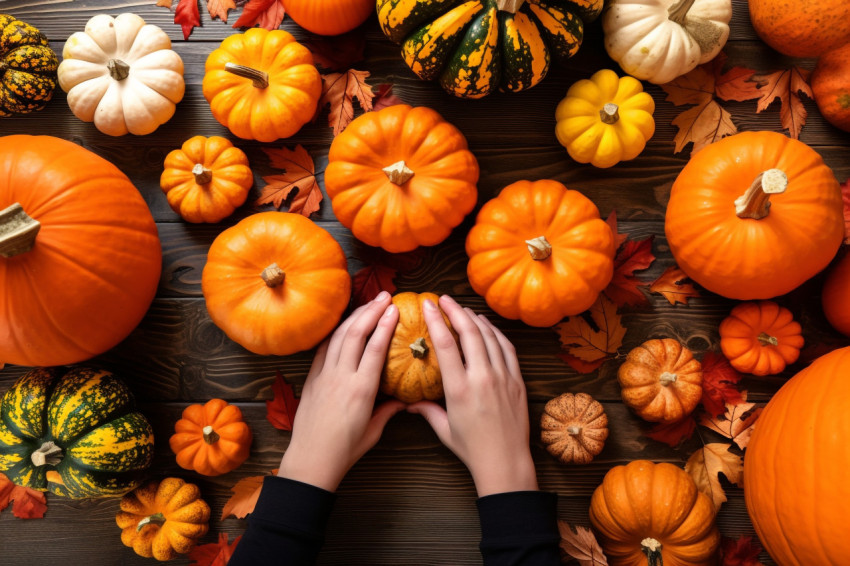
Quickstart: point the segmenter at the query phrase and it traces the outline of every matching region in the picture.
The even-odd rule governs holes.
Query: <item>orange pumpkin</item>
[[[739,371],[759,376],[774,375],[782,372],[787,365],[796,361],[804,344],[800,324],[793,320],[793,316],[789,310],[771,301],[759,301],[742,303],[733,308],[729,316],[722,321],[719,328],[721,350],[733,367]]]
[[[361,241],[394,253],[410,251],[419,246],[431,246],[442,242],[475,206],[477,199],[478,164],[461,132],[430,108],[395,105],[378,111],[365,113],[353,121],[332,143],[325,172],[325,185],[337,219]]]
[[[161,251],[156,225],[145,202],[128,178],[111,163],[71,142],[48,136],[13,135],[0,138],[0,237],[0,295],[6,298],[0,302],[0,362],[31,366],[49,366],[69,364],[88,359],[117,345],[139,324],[155,295],[161,270]]]
[[[286,13],[301,27],[316,34],[329,36],[338,35],[352,30],[360,25],[371,15],[375,8],[375,0],[282,0]]]
[[[847,407],[850,396],[850,348],[843,348],[824,355],[792,378],[774,395],[760,416],[745,454],[744,463],[744,493],[747,509],[760,541],[776,563],[785,566],[837,566],[846,564],[850,553],[850,540],[847,529],[847,503],[850,499],[850,483],[846,480],[850,465],[850,412]]]
[[[294,40],[291,34],[282,30],[269,31],[262,28],[252,28],[243,33],[229,36],[207,58],[202,86],[204,98],[210,103],[213,116],[239,138],[268,142],[292,136],[315,115],[322,88],[322,81],[309,50]]]
[[[691,351],[676,340],[664,338],[647,341],[630,351],[618,371],[618,380],[620,384],[623,402],[637,413],[643,419],[651,422],[670,423],[678,421],[690,414],[701,400],[703,375],[701,363],[693,357]]]
[[[821,296],[823,311],[830,324],[838,331],[850,338],[850,254],[846,253],[831,270],[827,277],[823,287]]]
[[[707,289],[723,296],[740,300],[765,299],[788,293],[827,266],[839,248],[844,235],[842,200],[838,182],[819,154],[801,142],[775,132],[744,132],[721,140],[702,149],[693,156],[675,181],[667,208],[665,230],[672,253],[681,269],[692,279]]]
[[[850,26],[846,25],[850,17],[850,4],[845,0],[820,0],[816,2],[809,0],[748,0],[751,21],[759,37],[774,49],[786,55],[797,57],[816,57],[828,50],[850,42]]]
[[[218,222],[231,214],[244,203],[253,183],[253,175],[248,165],[247,156],[227,139],[217,136],[194,136],[185,142],[180,149],[173,150],[166,157],[160,184],[172,209],[185,220],[195,223],[204,222],[213,223]]]
[[[202,288],[210,318],[233,340],[252,352],[263,355],[287,355],[314,347],[334,329],[349,301],[351,283],[343,250],[328,232],[301,215],[272,211],[254,214],[221,233],[211,245],[202,275]]]
[[[248,458],[252,439],[251,430],[243,420],[241,409],[220,399],[212,399],[203,405],[199,404],[190,405],[183,410],[182,417],[175,425],[175,433],[169,440],[170,446],[176,457],[178,465],[182,468],[195,471],[205,476],[218,476],[229,472],[237,468]]]
[[[823,117],[830,123],[840,129],[850,132],[850,43],[824,53],[818,60],[814,70],[809,78],[814,98]]]
[[[508,319],[520,319],[528,325],[540,327],[552,326],[566,316],[576,315],[588,309],[611,280],[613,273],[614,237],[610,228],[600,217],[597,207],[582,194],[552,180],[519,181],[504,188],[501,193],[483,206],[466,240],[466,251],[470,258],[467,269],[470,284],[495,312]]]
[[[582,393],[564,393],[550,400],[546,404],[540,421],[541,439],[547,451],[554,457],[565,463],[586,464],[592,461],[594,457],[600,453],[609,434],[607,416],[602,405],[588,394]]]
[[[709,497],[699,491],[691,478],[683,469],[668,463],[655,464],[645,460],[636,460],[626,465],[613,467],[605,476],[602,483],[593,493],[590,509],[590,521],[610,566],[715,566],[721,536],[716,528],[714,506]]]

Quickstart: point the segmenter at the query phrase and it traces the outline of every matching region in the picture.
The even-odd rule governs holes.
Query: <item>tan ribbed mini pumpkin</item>
[[[541,439],[549,453],[564,463],[587,464],[602,451],[608,435],[608,419],[601,404],[585,393],[572,394],[565,393],[547,402],[541,420]]]

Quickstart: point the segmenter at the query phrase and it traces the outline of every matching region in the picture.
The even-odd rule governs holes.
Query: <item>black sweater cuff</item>
[[[485,566],[517,565],[560,565],[560,552],[559,548],[560,536],[557,526],[557,494],[538,491],[522,491],[494,494],[480,498],[477,502],[481,526],[482,536],[480,546]]]

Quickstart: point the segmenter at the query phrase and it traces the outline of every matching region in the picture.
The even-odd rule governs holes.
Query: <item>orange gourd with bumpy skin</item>
[[[169,440],[170,446],[181,468],[192,470],[207,476],[218,476],[229,472],[239,467],[249,456],[252,439],[251,430],[244,421],[240,409],[220,399],[212,399],[203,405],[193,404],[184,409],[181,419],[175,424],[175,433]]]
[[[841,192],[835,176],[818,153],[803,143],[776,132],[743,132],[711,144],[693,155],[674,183],[666,212],[665,231],[671,251],[679,266],[690,278],[712,292],[738,300],[767,299],[788,293],[826,267],[837,252],[844,235]]]
[[[473,289],[485,298],[490,308],[507,319],[520,319],[528,325],[540,327],[552,326],[565,317],[575,315],[588,309],[611,280],[613,273],[614,237],[610,228],[600,217],[597,207],[582,194],[552,180],[519,181],[503,189],[501,193],[483,206],[466,241],[466,251],[470,258],[467,273]]]
[[[818,60],[809,80],[815,101],[823,117],[834,126],[850,133],[850,43],[824,53]]]
[[[748,4],[751,22],[759,37],[774,49],[786,55],[797,57],[817,57],[828,50],[850,42],[850,27],[847,22],[850,17],[850,4],[845,0],[820,0],[816,2],[811,0],[749,0]]]
[[[733,308],[729,316],[721,322],[719,329],[721,349],[733,367],[739,371],[759,376],[774,375],[783,371],[787,365],[796,361],[804,344],[800,324],[793,320],[793,316],[789,310],[771,301],[759,301],[742,303]]]
[[[375,9],[375,0],[282,0],[287,15],[291,17],[299,26],[311,32],[321,35],[332,36],[342,34],[352,30],[368,19]]]

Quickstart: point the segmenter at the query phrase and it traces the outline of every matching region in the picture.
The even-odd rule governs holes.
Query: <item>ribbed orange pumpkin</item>
[[[375,8],[375,0],[283,0],[283,4],[288,15],[301,27],[316,34],[329,36],[338,35],[352,30],[360,25],[371,15]]]
[[[508,186],[483,206],[466,241],[466,251],[470,258],[466,271],[471,285],[495,312],[508,319],[519,319],[532,326],[543,327],[552,326],[565,317],[579,314],[590,307],[613,276],[614,239],[611,229],[600,217],[597,207],[582,194],[552,180],[519,181]]]
[[[845,131],[850,132],[850,43],[824,53],[818,60],[814,70],[809,78],[814,98],[823,117],[833,125]]]
[[[351,283],[343,250],[333,237],[325,230],[301,215],[273,211],[254,214],[218,235],[210,247],[202,276],[202,288],[210,318],[233,340],[252,352],[263,355],[287,355],[314,347],[333,330],[349,302]]]
[[[161,250],[156,226],[146,203],[128,178],[111,163],[76,144],[49,136],[12,135],[0,138],[0,297],[0,362],[31,366],[51,366],[69,364],[88,359],[117,345],[139,324],[155,295],[161,270]]]
[[[175,434],[170,437],[169,443],[181,468],[192,470],[207,476],[216,476],[227,473],[239,467],[249,456],[253,433],[244,421],[240,408],[221,399],[213,399],[202,405],[197,403],[184,408],[181,419],[175,424]]]
[[[692,279],[710,291],[726,297],[743,300],[772,298],[789,292],[827,266],[839,248],[844,234],[841,194],[837,180],[818,153],[801,142],[775,132],[744,132],[721,140],[702,149],[691,158],[674,183],[666,214],[665,230],[671,250],[681,269]]]
[[[747,508],[760,541],[776,562],[784,566],[845,566],[850,555],[850,539],[847,528],[847,503],[850,499],[850,484],[847,480],[850,467],[850,411],[847,406],[850,395],[850,348],[843,348],[822,356],[787,382],[772,398],[759,418],[744,457],[744,492]]]
[[[376,112],[368,112],[355,119],[332,143],[325,172],[325,185],[337,219],[361,241],[394,253],[410,251],[419,246],[431,246],[442,242],[475,206],[477,199],[478,164],[461,132],[430,108],[395,105]]]
[[[821,297],[823,311],[830,324],[838,331],[850,338],[850,253],[846,253],[831,270],[827,277],[822,290]]]
[[[828,50],[850,42],[850,28],[847,24],[850,17],[850,3],[844,0],[748,0],[750,19],[759,37],[774,49],[786,55],[797,57],[816,57]]]
[[[715,524],[714,506],[709,497],[698,491],[692,479],[683,469],[668,463],[655,464],[644,459],[610,469],[592,496],[590,510],[590,520],[610,566],[661,566],[663,559],[663,566],[715,566],[720,536]]]
[[[771,301],[759,301],[742,303],[733,308],[729,316],[721,322],[719,329],[721,349],[733,367],[739,371],[759,376],[774,375],[783,371],[787,365],[796,361],[804,344],[800,324],[793,320],[793,316],[789,310]]]

